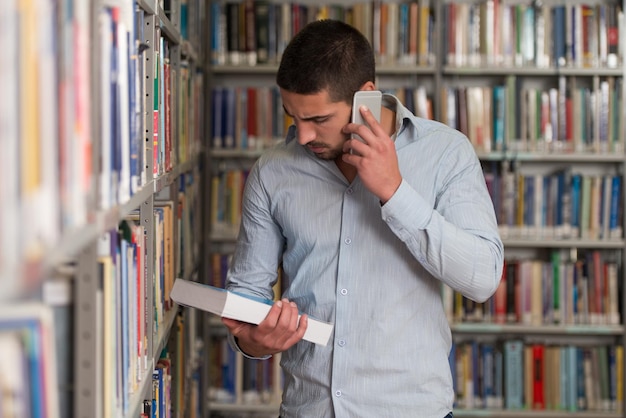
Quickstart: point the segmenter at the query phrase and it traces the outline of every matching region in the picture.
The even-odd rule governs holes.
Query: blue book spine
[[[616,349],[615,345],[611,345],[607,347],[608,365],[608,371],[609,379],[608,377],[609,391],[609,410],[614,411],[617,407],[617,378]]]
[[[492,408],[494,407],[494,397],[495,393],[494,386],[494,346],[488,343],[486,343],[481,345],[482,357],[482,374],[483,378],[482,391],[483,407]]]
[[[248,102],[248,96],[246,88],[238,88],[239,96],[239,101],[240,117],[237,119],[240,124],[236,129],[238,129],[240,133],[241,137],[241,141],[240,148],[245,150],[249,147],[248,140],[247,123],[246,123],[248,115],[247,116]]]
[[[578,408],[578,378],[578,353],[579,349],[576,347],[571,345],[567,347],[568,354],[567,358],[568,362],[567,366],[568,370],[568,400],[567,409],[570,411],[576,411]]]
[[[581,193],[582,174],[573,174],[571,178],[571,224],[573,229],[573,233],[574,237],[578,237],[580,233]]]
[[[211,38],[211,65],[217,65],[224,64],[224,62],[220,60],[220,55],[225,55],[225,51],[222,51],[221,41],[223,41],[221,34],[224,28],[223,27],[225,23],[222,18],[223,12],[222,8],[224,4],[220,1],[212,1],[211,4]]]
[[[502,349],[502,345],[496,345],[494,353],[494,389],[495,403],[494,407],[499,409],[503,408],[504,390],[504,358]]]
[[[226,87],[224,91],[222,115],[224,119],[223,126],[223,136],[222,134],[224,148],[230,149],[235,148],[235,128],[236,110],[235,95],[236,97],[235,89],[231,87]]]
[[[577,387],[576,385],[577,407],[576,405],[577,410],[586,410],[587,408],[585,385],[584,360],[584,349],[580,347],[576,347],[576,379]]]
[[[483,383],[483,372],[480,367],[480,348],[477,341],[475,340],[471,342],[472,364],[472,377],[474,388],[474,403],[473,407],[478,408],[482,408],[484,399],[482,399],[481,395]]]
[[[128,63],[129,85],[128,93],[130,114],[129,121],[129,135],[130,141],[129,145],[130,165],[130,183],[129,188],[131,195],[136,193],[139,185],[138,180],[140,167],[138,166],[139,150],[139,145],[142,141],[141,134],[139,100],[140,95],[138,90],[139,82],[139,77],[137,43],[135,41],[135,27],[129,37],[129,56]],[[136,24],[136,19],[132,21]]]
[[[505,129],[506,101],[506,90],[504,86],[493,86],[493,104],[494,102],[493,111],[494,112],[493,119],[493,149],[497,151],[504,151]]]
[[[561,5],[554,7],[552,12],[553,14],[553,32],[552,36],[553,42],[553,55],[556,65],[560,67],[566,65],[566,47],[565,45],[566,41],[565,30],[566,32],[565,23],[565,15],[566,7]]]
[[[157,369],[154,369],[152,375],[152,396],[153,394],[152,403],[152,418],[160,418],[159,403],[158,394],[159,396],[159,386],[160,384],[159,373]]]
[[[214,87],[211,94],[212,102],[212,146],[214,149],[218,149],[222,147],[222,136],[221,138],[222,130],[222,110],[223,112],[222,101],[223,89],[220,87]]]
[[[568,382],[569,378],[568,369],[568,352],[567,347],[563,346],[559,348],[560,365],[559,382],[559,390],[560,404],[556,405],[556,408],[560,410],[567,410],[569,402],[568,395]]]
[[[456,370],[457,365],[456,362],[456,352],[457,346],[455,342],[453,341],[451,346],[451,350],[448,356],[448,361],[451,373],[454,393],[458,393],[458,382]],[[457,405],[455,396],[454,405],[452,406],[456,407]]]
[[[524,380],[523,367],[523,342],[519,340],[505,341],[504,353],[505,369],[505,407],[508,409],[519,409],[523,408]]]
[[[523,226],[526,231],[530,231],[534,226],[535,221],[534,216],[535,212],[534,208],[535,202],[535,192],[534,187],[535,183],[533,175],[529,175],[524,177],[524,187]]]
[[[621,175],[613,175],[611,183],[611,197],[609,217],[609,236],[612,238],[621,238],[621,227],[619,223],[619,216],[621,204]]]

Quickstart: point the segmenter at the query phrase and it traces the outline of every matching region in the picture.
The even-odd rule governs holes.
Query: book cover
[[[545,353],[545,346],[541,344],[534,344],[532,347],[532,356],[533,372],[532,376],[533,380],[533,403],[532,405],[533,409],[545,409],[546,404],[544,383],[545,377],[544,361]]]
[[[504,343],[504,361],[506,373],[505,374],[505,388],[504,392],[505,396],[505,407],[508,409],[521,409],[524,404],[524,388],[523,357],[524,346],[522,340],[509,340]]]
[[[233,292],[221,288],[181,279],[176,279],[170,295],[173,300],[178,304],[203,310],[220,316],[254,324],[258,324],[265,318],[271,307],[273,301]],[[333,329],[333,325],[309,317],[307,330],[303,338],[308,341],[324,346],[327,344]]]
[[[3,394],[2,412],[14,407],[16,413],[26,413],[18,416],[46,417],[59,418],[59,404],[58,369],[55,338],[57,332],[54,320],[54,313],[50,306],[37,302],[19,304],[4,303],[0,308],[0,344],[3,359],[0,363],[0,389],[10,391]],[[7,398],[13,394],[19,397],[13,399]]]

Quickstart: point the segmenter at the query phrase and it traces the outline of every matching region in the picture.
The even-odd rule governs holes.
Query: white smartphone
[[[382,101],[382,92],[378,90],[372,90],[370,91],[358,91],[353,95],[352,116],[351,121],[358,124],[362,124],[369,126],[363,119],[359,109],[361,105],[367,106],[377,121],[380,122]],[[362,140],[358,135],[354,134],[353,137]]]

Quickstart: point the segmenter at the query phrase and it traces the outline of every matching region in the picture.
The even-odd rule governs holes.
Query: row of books
[[[195,418],[203,416],[202,412],[205,407],[205,402],[198,397],[200,390],[200,365],[198,360],[201,353],[192,346],[188,347],[189,333],[194,331],[194,321],[188,324],[184,318],[190,316],[179,313],[176,317],[168,340],[155,362],[155,366],[150,376],[151,380],[149,387],[150,396],[141,403],[140,418],[157,418],[186,417]]]
[[[496,65],[537,67],[616,68],[622,63],[623,40],[622,25],[623,14],[619,2],[600,4],[594,3],[554,4],[541,2],[509,4],[500,0],[485,0],[475,3],[451,2],[445,4],[443,11],[445,56],[448,66],[492,66]]]
[[[3,93],[3,99],[0,104],[0,134],[3,148],[0,161],[4,173],[0,195],[3,204],[0,210],[0,228],[3,232],[0,241],[0,282],[9,281],[18,261],[30,262],[39,258],[45,249],[57,242],[62,229],[67,229],[86,223],[89,200],[93,195],[93,179],[91,154],[89,60],[89,7],[85,3],[71,9],[67,4],[58,5],[52,0],[23,2],[12,0],[3,4],[0,13],[0,21],[4,29],[0,32],[0,47],[7,57],[0,71],[0,88]],[[57,26],[57,20],[67,22],[67,25]]]
[[[211,184],[211,214],[210,218],[213,229],[219,228],[219,225],[231,226],[233,230],[238,229],[240,221],[243,189],[248,173],[248,169],[239,169],[236,168],[218,172],[212,177]]]
[[[124,203],[151,179],[169,171],[176,165],[190,160],[200,149],[200,137],[203,77],[185,58],[174,55],[171,51],[170,41],[164,36],[160,36],[154,42],[145,39],[146,15],[140,7],[133,8],[134,2],[126,2],[123,6],[104,8],[100,11],[97,21],[101,54],[99,62],[100,86],[98,91],[100,99],[97,124],[100,128],[99,143],[98,185],[97,208],[105,209]],[[145,136],[149,122],[153,125],[153,142],[147,145]],[[152,160],[152,174],[146,171],[148,160]],[[154,76],[153,86],[147,85],[151,72]],[[145,116],[151,109],[152,113],[151,121]],[[152,96],[148,95],[149,88],[152,88]],[[129,21],[128,16],[133,16],[134,20]],[[174,65],[178,65],[178,70],[173,70]]]
[[[190,274],[194,266],[186,266],[187,252],[193,252],[193,233],[191,200],[192,188],[187,187],[178,194],[178,201],[156,201],[154,205],[154,243],[145,242],[145,230],[138,213],[132,214],[120,224],[120,229],[109,231],[98,240],[98,262],[100,274],[99,278],[102,306],[102,334],[103,408],[105,416],[121,416],[128,412],[131,395],[139,389],[151,363],[150,358],[152,347],[147,346],[151,340],[150,335],[158,335],[165,323],[166,314],[175,306],[169,295],[175,278],[182,274]],[[151,246],[154,254],[153,277],[146,277],[148,256],[147,252]],[[151,288],[153,294],[147,294]]]
[[[583,346],[570,344],[552,345],[514,339],[487,342],[469,341],[455,342],[449,358],[456,392],[455,407],[473,409],[527,410],[590,411],[617,412],[623,410],[623,346],[596,344]]]
[[[625,125],[622,116],[624,105],[622,87],[623,79],[610,76],[603,78],[596,76],[586,81],[580,78],[560,76],[551,87],[540,88],[523,86],[520,78],[512,75],[506,77],[506,83],[493,86],[445,86],[441,92],[441,121],[467,135],[478,152],[504,151],[545,153],[550,152],[594,152],[599,153],[624,152],[623,130]]]
[[[129,77],[131,91],[136,91],[137,97],[143,98],[147,89],[146,81],[147,65],[154,65],[153,72],[154,76],[153,95],[149,104],[144,100],[132,100],[130,104],[136,119],[130,123],[132,135],[130,139],[130,158],[131,180],[135,170],[143,177],[148,175],[143,168],[148,158],[152,158],[153,178],[169,171],[175,166],[190,160],[201,148],[201,140],[203,77],[184,56],[178,57],[172,53],[170,41],[164,36],[159,36],[154,49],[139,41],[144,39],[145,14],[138,9],[135,23],[138,60],[137,68],[131,66]],[[153,141],[150,147],[143,146],[145,139],[142,135],[146,130],[146,120],[142,117],[152,108]],[[152,156],[145,155],[152,148]],[[139,178],[140,185],[146,181]]]
[[[521,79],[512,75],[506,77],[506,84],[492,86],[444,87],[441,91],[441,121],[465,134],[479,152],[499,151],[549,153],[593,152],[600,153],[622,152],[624,148],[622,111],[623,107],[622,80],[611,76],[603,78],[595,77],[588,83],[578,78],[562,76],[555,80],[555,86],[544,89],[522,86]],[[283,138],[291,121],[284,113],[277,87],[234,87],[220,86],[212,89],[212,149],[262,149],[269,146],[278,138]],[[424,87],[383,88],[382,90],[396,95],[416,116],[433,119],[432,98]]]
[[[620,297],[623,286],[621,282],[621,265],[599,250],[593,250],[582,254],[578,260],[568,260],[558,252],[554,252],[549,261],[534,259],[507,259],[501,280],[495,294],[484,303],[477,303],[446,287],[442,288],[444,307],[450,323],[472,322],[502,324],[515,324],[532,326],[553,325],[618,325],[622,323],[623,308]]]
[[[146,82],[147,60],[164,55],[165,41],[161,42],[162,49],[158,52],[144,44],[144,11],[135,7],[135,1],[119,2],[119,6],[99,8],[96,20],[91,24],[88,3],[73,7],[47,0],[22,3],[11,0],[0,12],[0,20],[5,28],[0,35],[0,46],[11,58],[0,72],[0,86],[7,96],[0,106],[0,130],[3,140],[3,150],[0,161],[6,172],[0,197],[4,203],[0,209],[0,225],[3,232],[0,242],[0,283],[8,282],[13,277],[21,277],[19,270],[23,264],[37,263],[49,248],[57,244],[64,233],[84,226],[95,213],[127,202],[154,174],[146,172],[148,145],[145,140]],[[179,71],[171,73],[168,83],[162,82],[165,77],[156,77],[158,105],[180,118],[180,122],[166,129],[164,120],[167,112],[160,116],[154,143],[156,175],[163,173],[175,164],[189,160],[200,148],[202,77],[187,63],[183,63]],[[96,60],[97,72],[92,71],[89,57],[92,50],[102,51]],[[167,74],[164,60],[158,60],[157,74]],[[91,25],[100,35],[91,44]],[[93,141],[92,126],[98,126],[98,141]],[[158,91],[168,91],[167,101]]]
[[[368,2],[352,2],[348,5],[336,4],[317,4],[293,2],[278,2],[245,0],[240,2],[232,1],[215,1],[211,2],[212,24],[212,33],[211,56],[213,65],[242,65],[277,64],[288,42],[305,24],[315,20],[330,18],[344,21],[359,29],[370,41],[379,62],[385,64],[423,65],[434,65],[433,43],[434,21],[429,0],[393,2],[372,1]]]
[[[211,90],[212,128],[211,141],[212,149],[226,149],[257,150],[266,148],[285,137],[288,128],[292,121],[285,113],[282,104],[278,87],[243,87],[215,86]],[[404,87],[392,89],[384,89],[383,91],[397,95],[408,108],[419,116],[429,118],[433,117],[432,100],[428,96],[425,87]]]
[[[623,238],[623,180],[620,174],[592,174],[573,172],[570,168],[560,169],[555,172],[539,174],[525,174],[505,163],[500,170],[485,170],[485,177],[495,209],[501,236],[507,238],[550,239],[579,239],[617,241]]]
[[[269,147],[278,138],[284,138],[290,120],[285,114],[277,87],[237,87],[215,86],[211,90],[212,128],[211,141],[212,149],[230,149],[255,150]]]
[[[266,360],[246,358],[233,351],[226,339],[214,340],[213,349],[209,361],[209,366],[211,378],[209,392],[209,401],[217,403],[232,403],[253,405],[264,404],[279,404],[283,384],[282,373],[277,365],[280,355],[276,355]]]
[[[581,238],[592,240],[617,241],[623,238],[622,220],[623,216],[623,192],[622,177],[618,175],[595,175],[572,172],[570,168],[543,174],[526,174],[509,170],[510,164],[503,164],[502,169],[496,167],[495,171],[486,171],[485,175],[487,184],[495,209],[502,238],[554,239],[564,240]],[[239,224],[242,194],[248,172],[246,168],[230,167],[219,171],[213,175],[211,182],[211,224],[216,228],[220,225],[229,225],[236,229]]]
[[[4,304],[0,310],[0,381],[0,416],[8,418],[20,418],[24,417],[41,418],[56,418],[60,416],[59,389],[57,378],[57,349],[54,318],[52,308],[36,301],[28,304]]]
[[[212,350],[209,361],[210,375],[209,401],[216,403],[230,403],[254,405],[263,404],[272,404],[277,405],[280,401],[280,394],[282,390],[282,373],[278,365],[280,358],[279,353],[268,360],[257,360],[244,357],[231,348],[223,333],[214,333],[212,346],[217,349]],[[210,285],[220,288],[225,288],[226,277],[232,257],[232,253],[216,252],[211,255],[210,264]],[[277,276],[277,281],[273,289],[276,300],[282,293],[282,273],[279,269]]]

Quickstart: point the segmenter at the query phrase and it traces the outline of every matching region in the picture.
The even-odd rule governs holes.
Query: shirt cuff
[[[242,350],[237,343],[236,339],[232,334],[228,333],[228,341],[231,347],[235,351],[240,353],[246,358],[251,359],[262,360],[266,360],[272,357],[272,355],[268,355],[259,357],[254,357],[249,355]]]
[[[416,228],[422,230],[429,224],[433,208],[403,179],[400,185],[392,197],[382,206],[381,211],[382,219],[396,231],[405,230],[409,225],[404,225],[403,220],[409,219],[410,221],[410,228]]]

